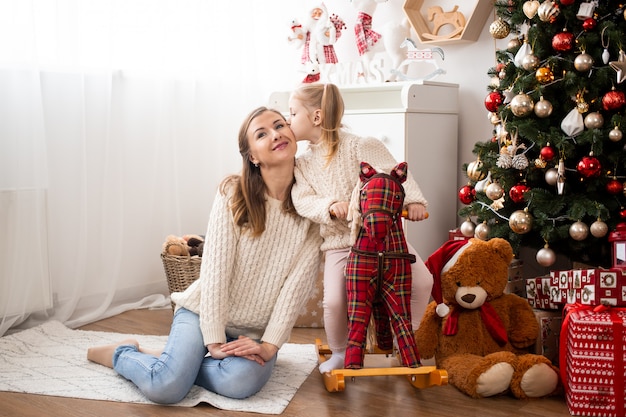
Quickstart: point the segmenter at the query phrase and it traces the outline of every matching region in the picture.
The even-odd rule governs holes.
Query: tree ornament
[[[514,211],[511,215],[509,219],[509,225],[512,231],[518,234],[524,234],[530,232],[532,228],[533,224],[533,220],[532,216],[528,212],[528,209]]]
[[[509,191],[509,196],[514,203],[520,203],[524,201],[524,196],[526,192],[530,190],[530,186],[529,188],[526,184],[517,184],[513,186],[512,186]]]
[[[596,159],[591,152],[590,155],[582,158],[577,165],[577,171],[585,178],[595,178],[600,176],[602,169],[600,162],[597,158]]]
[[[486,196],[490,199],[492,200],[496,200],[500,198],[504,195],[504,190],[500,184],[496,182],[494,182],[487,186],[487,187],[485,191]]]
[[[521,62],[522,68],[523,68],[528,71],[535,71],[538,67],[540,63],[540,62],[539,58],[535,55],[531,53],[523,57]]]
[[[490,33],[494,39],[502,39],[509,35],[510,31],[510,25],[505,21],[499,18],[491,24],[489,28]]]
[[[608,225],[599,218],[590,226],[590,231],[592,235],[593,236],[597,238],[601,238],[605,236],[607,234],[608,230]]]
[[[503,104],[503,95],[498,91],[493,91],[489,93],[485,99],[485,105],[486,109],[490,112],[497,112],[499,106]]]
[[[468,238],[474,236],[475,225],[469,218],[461,224],[460,228],[460,232],[461,232],[463,236],[468,237]]]
[[[486,174],[483,170],[482,172],[483,164],[479,156],[475,161],[468,163],[466,172],[469,179],[473,181],[479,181],[486,177]]]
[[[593,18],[588,18],[583,21],[582,28],[587,32],[591,31],[595,29],[597,25],[597,20]]]
[[[534,162],[535,167],[540,169],[544,169],[547,165],[546,161],[545,161],[541,158],[536,158]]]
[[[554,264],[556,260],[556,256],[553,250],[548,247],[550,246],[546,243],[544,247],[537,252],[536,256],[536,260],[538,264],[544,267],[549,267]]]
[[[461,202],[466,205],[468,205],[472,203],[475,199],[475,191],[473,187],[469,184],[462,187],[461,188],[458,193],[458,197]]]
[[[491,178],[491,172],[488,172],[486,177],[482,180],[477,182],[474,188],[476,193],[484,193],[486,189],[487,186],[492,183]]]
[[[584,72],[589,71],[593,66],[594,62],[593,57],[584,51],[574,59],[574,66],[577,71]]]
[[[589,231],[589,227],[585,223],[580,221],[577,221],[570,225],[569,232],[570,237],[577,241],[581,241],[586,239],[588,235]]]
[[[485,222],[478,224],[475,229],[474,236],[475,237],[479,239],[484,241],[488,240],[489,232],[490,232],[490,228],[486,222]]]
[[[563,28],[563,31],[559,33],[555,34],[552,40],[552,47],[555,51],[560,52],[568,52],[573,48],[574,44],[575,38],[574,34],[570,32]]]
[[[547,170],[546,171],[544,175],[545,180],[548,185],[553,186],[557,184],[558,174],[558,172],[556,168],[551,168]]]
[[[528,95],[524,93],[520,93],[513,97],[510,104],[511,110],[515,116],[520,117],[525,117],[529,115],[533,111],[534,105],[532,98]]]
[[[556,19],[560,12],[558,7],[553,1],[547,0],[540,4],[537,10],[537,15],[541,21],[546,22],[553,23]]]
[[[575,0],[560,0],[560,4],[566,6],[568,6],[574,4]]]
[[[624,209],[623,206],[620,210],[620,219],[625,220],[626,220],[626,209]]]
[[[515,66],[519,68],[522,67],[522,62],[524,58],[528,55],[533,53],[532,49],[526,39],[520,47],[515,55],[514,59],[513,61]]]
[[[611,141],[615,142],[619,142],[622,138],[623,135],[621,130],[620,130],[618,126],[616,126],[609,132],[608,136]]]
[[[541,96],[539,101],[535,104],[534,108],[534,112],[537,117],[541,118],[545,118],[549,117],[552,113],[553,109],[552,103]]]
[[[519,38],[516,37],[509,40],[509,41],[507,44],[507,49],[509,50],[513,50],[519,48],[521,45],[522,44]]]
[[[523,5],[523,11],[525,15],[528,19],[532,19],[537,14],[540,4],[540,2],[536,0],[529,0],[531,1],[526,1]]]
[[[554,76],[553,72],[550,68],[546,67],[541,67],[536,70],[535,77],[538,82],[542,84],[547,84],[553,81],[554,81]]]
[[[620,49],[619,54],[618,61],[612,61],[608,64],[616,71],[617,81],[618,84],[622,83],[626,77],[626,56],[623,50]]]
[[[597,2],[597,0],[596,0],[594,5],[594,1],[582,2],[576,15],[579,20],[585,21],[583,20],[593,17],[594,10],[596,6]]]
[[[565,179],[565,171],[564,160],[565,159],[561,158],[558,165],[557,172],[557,191],[559,195],[562,195],[564,191]]]
[[[584,125],[589,129],[598,129],[602,127],[604,123],[604,119],[601,113],[597,112],[590,112],[585,116],[584,121]]]
[[[620,90],[617,90],[613,87],[611,91],[607,92],[602,98],[602,105],[604,110],[609,111],[618,110],[622,108],[626,103],[626,96],[624,92]]]
[[[553,160],[556,155],[556,153],[555,149],[551,146],[550,147],[550,143],[547,143],[547,145],[543,147],[540,151],[540,155],[542,159],[549,162]]]
[[[617,180],[615,176],[613,178],[609,180],[605,186],[606,191],[610,194],[613,195],[617,195],[621,193],[623,193],[624,188],[624,184],[618,180]]]
[[[561,128],[566,135],[573,137],[584,131],[584,123],[582,115],[578,107],[576,107],[570,111],[561,123]]]

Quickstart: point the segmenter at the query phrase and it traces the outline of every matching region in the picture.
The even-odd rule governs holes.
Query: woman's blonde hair
[[[251,122],[260,115],[268,111],[275,113],[284,119],[284,117],[279,111],[265,107],[259,107],[251,112],[244,120],[240,127],[238,137],[239,151],[242,157],[242,169],[240,175],[232,175],[224,179],[220,185],[220,192],[226,196],[228,188],[235,187],[229,204],[235,223],[241,228],[249,230],[253,236],[260,236],[265,230],[266,208],[265,204],[266,198],[265,194],[267,189],[258,166],[254,165],[250,159],[250,148],[247,134]],[[291,188],[296,179],[293,179],[282,207],[285,212],[296,215],[296,211],[291,198]]]
[[[329,149],[326,159],[328,164],[336,154],[339,142],[339,132],[342,125],[342,120],[344,112],[344,102],[340,91],[338,87],[331,83],[324,84],[316,83],[304,84],[292,93],[293,97],[301,101],[304,106],[311,112],[319,109],[321,114],[321,130],[322,128],[321,140]]]

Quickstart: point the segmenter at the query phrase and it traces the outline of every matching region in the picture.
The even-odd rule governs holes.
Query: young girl
[[[241,174],[228,177],[222,182],[210,215],[203,254],[200,277],[184,291],[172,294],[176,309],[166,346],[160,353],[140,347],[136,340],[129,339],[117,344],[89,348],[87,356],[89,360],[115,369],[119,374],[132,381],[153,402],[171,404],[182,400],[194,384],[221,395],[233,398],[245,398],[258,392],[270,378],[279,349],[288,339],[301,307],[310,295],[319,266],[321,239],[318,226],[295,213],[290,193],[293,182],[294,161],[297,148],[294,136],[282,115],[276,111],[261,107],[252,112],[241,126],[239,133],[239,148],[243,164]]]
[[[337,86],[330,84],[306,84],[293,92],[289,100],[290,116],[289,122],[297,140],[308,140],[310,144],[306,152],[297,159],[295,172],[296,182],[292,190],[294,204],[299,214],[319,224],[323,242],[321,248],[325,255],[323,307],[324,305],[324,323],[328,344],[333,355],[318,367],[321,373],[344,367],[345,351],[347,346],[348,330],[346,286],[344,271],[350,249],[351,230],[347,218],[349,203],[352,191],[359,181],[359,165],[363,160],[387,173],[398,163],[380,140],[370,137],[359,137],[342,128],[342,120],[344,109],[343,99]],[[409,245],[410,252],[418,259],[412,266],[413,279],[411,300],[412,322],[413,330],[417,329],[429,300],[432,287],[432,276],[415,250]],[[415,181],[410,174],[404,186],[406,192],[405,205],[408,220],[417,221],[425,219],[427,202]]]

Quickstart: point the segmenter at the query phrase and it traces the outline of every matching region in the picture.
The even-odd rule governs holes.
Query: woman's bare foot
[[[139,344],[137,340],[133,339],[126,339],[119,343],[115,344],[101,346],[89,348],[87,354],[87,358],[88,360],[108,367],[113,368],[112,360],[115,349],[120,346],[127,345],[135,345],[139,350]]]

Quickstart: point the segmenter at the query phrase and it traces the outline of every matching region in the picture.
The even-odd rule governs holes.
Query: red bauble
[[[598,177],[601,173],[602,168],[600,163],[598,159],[592,156],[584,156],[579,162],[577,166],[577,170],[583,177],[588,178],[593,178]]]
[[[611,90],[605,94],[602,98],[602,104],[604,110],[609,111],[618,110],[626,104],[626,97],[623,91],[615,90]]]
[[[531,188],[524,184],[517,184],[512,187],[509,191],[509,196],[514,203],[520,203],[524,201],[524,194],[531,189]]]
[[[540,155],[543,160],[548,162],[552,160],[556,156],[556,152],[553,147],[549,146],[544,146],[540,151]]]
[[[560,4],[564,6],[568,6],[574,3],[576,1],[574,0],[560,0]]]
[[[621,209],[620,212],[620,218],[624,220],[626,220],[626,209]]]
[[[573,33],[567,31],[563,31],[553,36],[552,42],[552,46],[555,51],[560,52],[565,52],[569,51],[573,48],[575,37]]]
[[[485,106],[488,111],[493,112],[497,112],[498,108],[502,103],[503,105],[503,96],[500,92],[496,91],[492,91],[494,92],[489,93],[485,99]]]
[[[458,195],[459,199],[462,203],[467,205],[472,203],[475,199],[476,192],[473,186],[469,185],[465,185],[459,190]]]
[[[597,24],[597,20],[596,20],[593,18],[588,18],[584,20],[582,26],[583,30],[588,31],[590,31],[596,28]]]
[[[605,187],[607,192],[612,195],[617,195],[622,193],[624,188],[624,186],[621,182],[616,179],[612,179],[607,182],[606,187]]]

